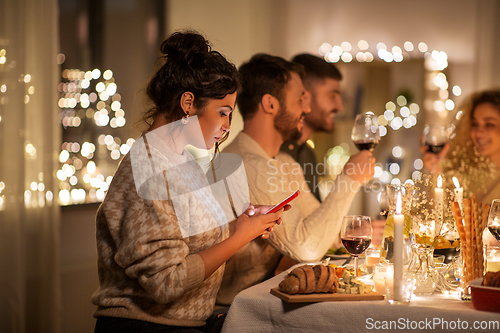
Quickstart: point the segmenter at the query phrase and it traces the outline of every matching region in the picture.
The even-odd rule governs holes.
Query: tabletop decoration
[[[394,219],[394,285],[394,301],[398,302],[402,301],[403,273],[403,261],[404,229],[404,215],[402,215],[402,201],[401,192],[398,192],[397,197]]]
[[[456,199],[455,192],[444,186],[446,180],[444,175],[440,174],[436,176],[432,175],[424,175],[415,181],[415,193],[411,213],[412,222],[411,233],[413,255],[407,270],[414,274],[414,295],[429,295],[437,290],[444,293],[455,291],[457,287],[456,283],[452,283],[446,278],[447,270],[442,267],[438,270],[434,261],[435,250],[451,250],[460,246],[459,236],[454,225],[453,213],[450,203]]]
[[[412,202],[415,190],[414,185],[409,183],[404,184],[388,184],[386,187],[387,199],[389,210],[383,232],[383,236],[381,253],[381,257],[393,263],[394,249],[394,226],[396,206],[398,195],[400,193],[402,202],[401,213],[404,217],[404,222],[403,229],[404,239],[403,254],[404,252],[403,262],[408,265],[411,255],[411,243],[410,239],[411,223],[411,212]]]
[[[453,202],[452,206],[453,208],[455,222],[461,239],[462,274],[461,281],[461,298],[464,300],[470,300],[470,293],[469,282],[475,279],[483,276],[484,267],[483,248],[482,236],[483,232],[486,227],[490,205],[488,204],[484,205],[476,200],[476,196],[474,195],[470,198],[464,199],[464,208],[463,216],[458,202]]]
[[[458,203],[460,210],[463,211],[463,187],[461,187],[457,177],[453,176],[453,184],[455,185],[454,194],[454,201]]]
[[[496,170],[496,166],[486,157],[479,153],[470,139],[463,144],[450,148],[450,152],[442,163],[443,173],[450,183],[454,177],[460,182],[463,198],[470,198],[473,194],[486,193],[488,184],[496,179],[498,174]],[[445,187],[453,187],[453,183],[449,184],[445,183]]]

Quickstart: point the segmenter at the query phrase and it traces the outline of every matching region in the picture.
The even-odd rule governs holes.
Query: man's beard
[[[288,113],[285,107],[284,107],[279,110],[277,115],[274,120],[274,126],[276,129],[282,136],[283,141],[296,140],[300,139],[302,133],[297,127],[299,120],[294,119],[292,115]]]

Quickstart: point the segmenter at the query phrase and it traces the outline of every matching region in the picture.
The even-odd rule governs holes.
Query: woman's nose
[[[230,130],[230,126],[229,121],[228,119],[227,123],[223,124],[221,128],[223,132],[229,132]]]

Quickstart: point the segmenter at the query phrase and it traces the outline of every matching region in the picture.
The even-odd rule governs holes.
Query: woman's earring
[[[188,123],[189,119],[188,120],[189,116],[189,112],[187,110],[185,113],[185,116],[181,118],[181,123],[185,125]]]

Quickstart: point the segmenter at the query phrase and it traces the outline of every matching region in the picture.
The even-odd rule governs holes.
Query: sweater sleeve
[[[183,239],[172,202],[165,200],[145,200],[138,196],[134,186],[132,176],[125,167],[114,179],[106,198],[98,214],[98,222],[106,223],[117,250],[112,258],[125,272],[130,279],[127,283],[133,288],[136,284],[131,280],[136,280],[145,291],[148,296],[159,303],[169,303],[203,282],[205,269],[203,259],[197,254],[190,254],[187,239]]]
[[[301,194],[291,203],[292,209],[282,214],[283,223],[275,228],[268,240],[270,244],[282,253],[297,261],[312,261],[320,259],[328,250],[332,244],[339,241],[342,218],[347,212],[359,188],[359,184],[353,180],[349,176],[341,175],[334,181],[333,189],[321,204],[308,189],[300,166],[289,157],[278,167],[274,167],[268,163],[246,163],[245,166],[250,169],[249,174],[250,189],[252,200],[258,204],[272,204],[280,201],[288,194],[298,189],[301,190]]]

